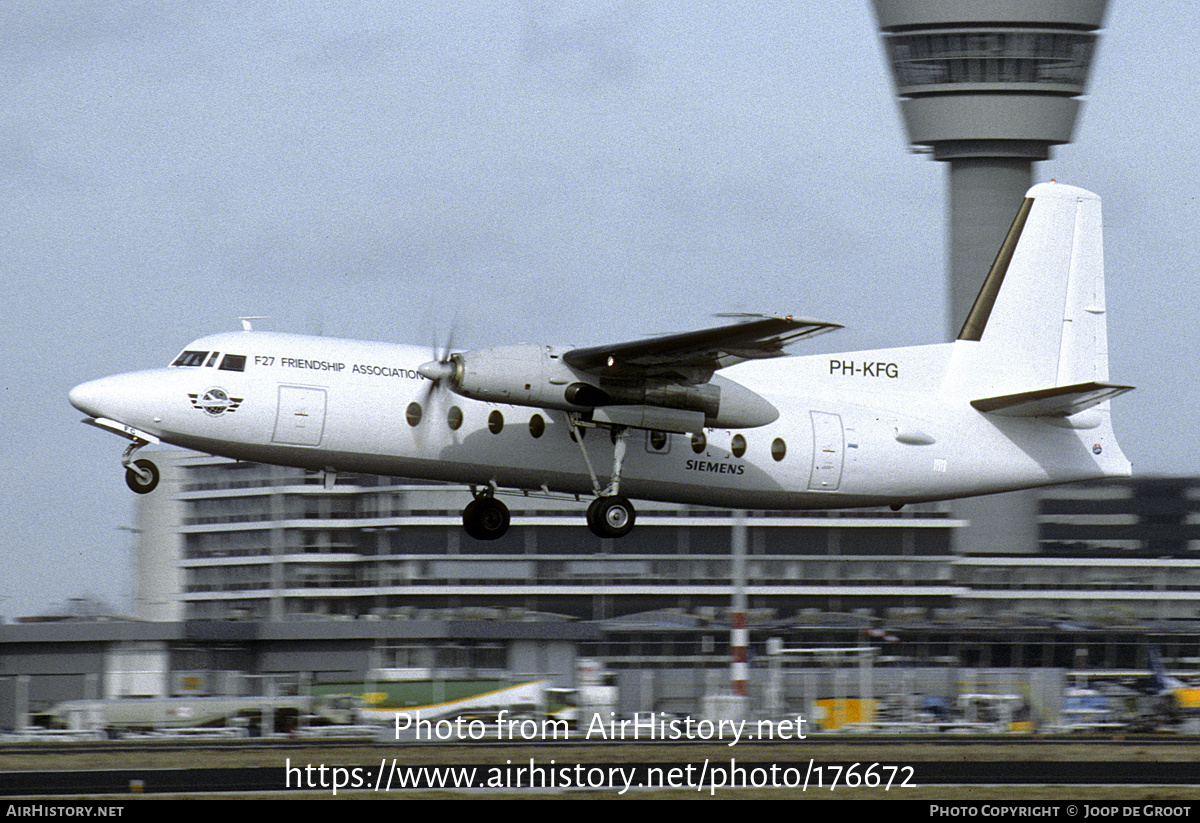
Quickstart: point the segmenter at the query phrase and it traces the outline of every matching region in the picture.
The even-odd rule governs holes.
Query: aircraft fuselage
[[[770,401],[780,412],[774,423],[747,429],[705,428],[701,436],[636,429],[629,440],[620,487],[628,497],[743,508],[818,509],[897,504],[981,494],[1129,472],[1112,436],[1105,408],[1080,415],[1069,425],[1053,426],[1036,419],[985,416],[944,382],[957,343],[904,349],[772,359],[732,367],[723,374]],[[485,486],[591,494],[593,483],[564,411],[472,400],[432,386],[417,370],[430,354],[420,347],[262,332],[241,332],[208,336],[186,347],[199,363],[102,378],[74,389],[71,402],[93,417],[112,420],[177,446],[236,459],[309,468],[430,479]],[[614,445],[607,429],[586,428],[583,445],[601,476],[613,460]],[[220,367],[231,354],[241,370]]]

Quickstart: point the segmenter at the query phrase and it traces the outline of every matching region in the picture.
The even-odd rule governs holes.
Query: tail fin
[[[1156,689],[1162,690],[1166,688],[1166,682],[1165,670],[1162,664],[1160,650],[1157,645],[1151,645],[1147,647],[1148,660],[1152,674],[1152,682]]]
[[[1186,684],[1177,678],[1167,674],[1161,658],[1161,652],[1159,646],[1151,645],[1147,647],[1148,659],[1151,669],[1151,683],[1153,688],[1160,693],[1179,688],[1186,688]]]
[[[957,340],[977,344],[959,358],[958,378],[981,399],[975,405],[982,411],[1013,415],[1071,414],[1129,389],[1109,384],[1100,198],[1089,191],[1049,182],[1031,187],[1008,233]]]

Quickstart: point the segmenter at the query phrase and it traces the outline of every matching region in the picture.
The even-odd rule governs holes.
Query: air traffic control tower
[[[914,146],[949,164],[950,266],[950,334],[956,337],[987,271],[1028,188],[1033,184],[1033,162],[1048,159],[1051,146],[1070,142],[1108,0],[873,0],[909,140]]]

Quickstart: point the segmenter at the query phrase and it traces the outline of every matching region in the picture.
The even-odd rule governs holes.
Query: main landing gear
[[[629,499],[619,495],[598,496],[589,506],[587,512],[587,522],[590,530],[597,536],[603,538],[616,538],[625,536],[632,530],[635,520],[635,511]]]
[[[125,480],[128,487],[134,492],[140,494],[148,494],[156,488],[160,479],[160,473],[158,468],[152,461],[145,459],[132,460],[135,452],[147,443],[135,440],[125,451],[121,460],[126,469]]]
[[[602,488],[583,445],[583,437],[575,415],[567,415],[573,439],[579,444],[596,496],[587,509],[587,524],[592,533],[601,538],[620,538],[631,532],[637,515],[632,503],[619,493],[620,475],[630,430],[623,426],[614,426],[611,431],[614,448],[612,476],[608,485]],[[508,507],[494,497],[494,486],[480,488],[471,487],[474,498],[465,508],[462,515],[464,528],[468,535],[478,540],[495,540],[504,536],[510,524],[510,515]]]
[[[462,515],[464,528],[468,535],[477,540],[495,540],[504,536],[510,526],[510,514],[506,505],[494,497],[491,487],[474,493],[476,498],[465,507]]]
[[[578,422],[575,415],[568,414],[568,420],[573,437],[579,446],[597,497],[589,506],[587,512],[587,523],[592,533],[601,538],[618,538],[627,535],[634,526],[636,512],[631,502],[619,493],[620,476],[630,429],[624,426],[615,426],[610,430],[614,447],[612,476],[608,485],[602,489],[583,443],[584,438],[578,428]]]
[[[504,503],[492,496],[490,490],[476,496],[465,508],[462,515],[464,529],[469,536],[477,540],[495,540],[505,536],[510,524],[510,511]],[[635,509],[628,499],[619,495],[598,496],[589,506],[587,512],[587,522],[590,529],[596,536],[603,538],[615,538],[624,536],[632,530],[635,519]]]

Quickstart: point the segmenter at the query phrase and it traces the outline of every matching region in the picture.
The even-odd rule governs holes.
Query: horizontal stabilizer
[[[1013,417],[1069,416],[1085,410],[1133,389],[1133,387],[1105,383],[1089,382],[1071,385],[999,396],[971,401],[971,405],[981,412]]]

